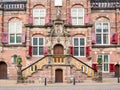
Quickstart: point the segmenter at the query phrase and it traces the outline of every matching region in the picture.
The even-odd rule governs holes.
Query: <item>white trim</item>
[[[33,36],[32,39],[32,47],[36,46],[37,47],[41,46],[42,48],[43,46],[43,55],[39,55],[39,50],[38,48],[37,55],[33,55],[33,48],[32,51],[32,56],[35,57],[43,57],[44,55],[44,51],[45,41],[45,37],[40,37],[42,36],[38,37],[40,36]],[[33,45],[33,38],[37,38],[37,42],[39,42],[39,38],[43,38],[43,45],[40,45],[36,44],[38,45]]]
[[[95,34],[101,34],[102,35],[101,38],[101,44],[97,44],[96,42],[96,45],[110,45],[110,22],[103,22],[99,21],[101,22],[95,22],[95,30]],[[108,34],[107,32],[108,36],[108,44],[103,44],[103,33],[104,35],[103,28],[103,23],[107,23],[108,25]],[[96,28],[97,24],[96,26],[97,23],[101,23],[102,27],[101,25],[101,31],[102,29],[101,33],[97,33],[96,30]],[[97,40],[96,41],[97,43]]]
[[[74,44],[74,39],[77,38],[78,38],[78,42],[78,46],[75,46],[79,48],[78,56],[73,55],[76,57],[85,57],[86,55],[86,37],[73,37],[73,47],[75,47]],[[80,56],[80,47],[84,47],[84,56]],[[79,43],[80,45],[80,40],[79,39],[82,38],[84,39],[84,46],[80,46]]]

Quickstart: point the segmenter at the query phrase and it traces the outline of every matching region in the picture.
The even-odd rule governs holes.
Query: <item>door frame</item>
[[[61,69],[56,69],[55,72],[55,83],[63,83],[63,70]],[[59,73],[60,76],[58,76]]]
[[[4,67],[4,69],[0,69],[1,76],[0,79],[7,79],[7,64],[4,61],[0,61],[0,65],[1,65],[0,68],[1,68],[2,65]],[[1,70],[3,70],[2,72]],[[2,75],[4,75],[2,76]],[[5,76],[3,77],[3,76]]]

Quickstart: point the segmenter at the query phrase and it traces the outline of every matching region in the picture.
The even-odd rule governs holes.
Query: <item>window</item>
[[[84,9],[82,8],[72,8],[71,10],[72,24],[75,25],[84,25]]]
[[[62,6],[62,0],[54,0],[54,5],[57,6]]]
[[[110,44],[110,39],[109,38],[110,36],[109,31],[110,33],[109,27],[109,23],[107,22],[97,22],[96,25],[96,44],[102,44],[103,45]]]
[[[85,38],[81,37],[75,37],[74,40],[74,56],[85,56]]]
[[[105,54],[106,55],[98,55],[98,58],[101,58],[102,62],[102,71],[104,72],[108,72],[109,70],[109,56]]]
[[[40,37],[33,37],[32,42],[32,50],[33,48],[32,52],[33,50],[33,55],[35,56],[39,56],[44,54],[44,38]]]
[[[16,64],[17,62],[17,58],[18,56],[16,54],[12,56],[12,60],[13,64]]]
[[[18,21],[13,21],[9,22],[9,43],[12,44],[21,44],[22,42],[22,22]]]
[[[46,11],[45,9],[33,9],[33,18],[34,20],[33,21],[34,25],[45,25],[45,21]]]

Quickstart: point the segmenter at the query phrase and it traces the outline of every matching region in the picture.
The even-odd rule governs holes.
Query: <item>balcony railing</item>
[[[94,9],[111,9],[120,8],[120,0],[91,0],[91,8]]]
[[[26,10],[26,6],[27,2],[26,0],[23,1],[23,0],[19,1],[10,1],[0,2],[0,10],[9,11],[22,11]]]

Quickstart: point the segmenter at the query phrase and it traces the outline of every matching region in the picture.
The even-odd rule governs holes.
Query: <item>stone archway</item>
[[[6,63],[1,61],[0,64],[0,79],[7,79],[7,64]]]
[[[63,70],[61,69],[56,69],[55,72],[55,81],[56,83],[60,83],[63,82]]]

